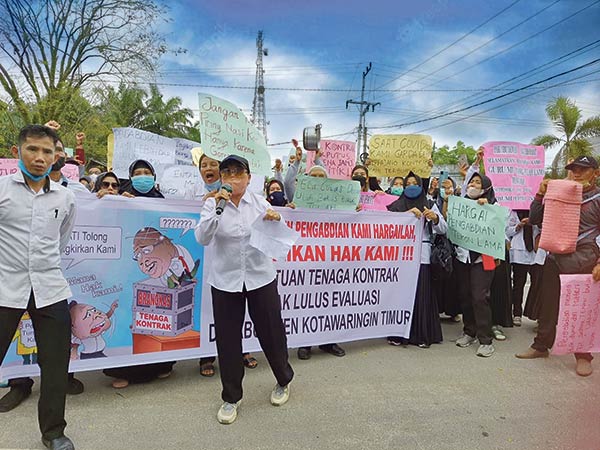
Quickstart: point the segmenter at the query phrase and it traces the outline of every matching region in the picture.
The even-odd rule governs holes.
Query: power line
[[[394,128],[400,128],[404,126],[412,125],[437,119],[458,113],[480,106],[505,97],[551,80],[585,68],[600,62],[600,58],[590,62],[552,76],[545,79],[511,91],[507,93],[482,101],[467,107],[462,108],[428,118],[413,121],[400,124],[377,127],[369,127],[373,129]]]

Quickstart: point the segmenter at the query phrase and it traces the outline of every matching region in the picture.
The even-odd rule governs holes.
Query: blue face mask
[[[205,188],[210,192],[216,191],[220,190],[221,186],[221,180],[218,180],[210,184],[205,184]]]
[[[286,200],[283,192],[279,191],[275,191],[268,196],[268,200],[271,205],[274,206],[285,206],[286,202]]]
[[[30,173],[26,168],[22,160],[20,159],[19,158],[18,164],[18,168],[29,178],[33,181],[37,182],[42,180],[47,176],[48,176],[52,168],[52,166],[48,168],[46,172],[42,175],[40,176],[36,176]]]
[[[404,190],[404,194],[407,198],[414,199],[418,197],[422,194],[422,187],[417,185],[409,185],[411,186],[407,186]]]
[[[404,190],[403,186],[393,186],[392,188],[391,186],[390,192],[392,195],[401,196]]]
[[[138,175],[140,176],[135,176],[131,178],[132,184],[135,190],[141,193],[147,193],[154,187],[155,181],[153,176],[147,175]]]

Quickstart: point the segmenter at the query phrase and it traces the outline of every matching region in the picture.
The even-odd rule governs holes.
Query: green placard
[[[199,93],[200,118],[199,123],[203,151],[209,156],[220,161],[232,154],[244,157],[249,161],[251,173],[261,175],[271,175],[271,165],[270,156],[266,146],[265,138],[236,105],[218,97]]]
[[[450,196],[447,213],[448,237],[452,243],[464,248],[483,254],[492,256],[497,259],[505,260],[505,231],[508,215],[508,209],[497,205],[479,205],[476,201],[456,196]]]
[[[332,179],[307,176],[299,176],[293,201],[297,207],[322,209],[355,210],[359,202],[361,187],[358,181]]]

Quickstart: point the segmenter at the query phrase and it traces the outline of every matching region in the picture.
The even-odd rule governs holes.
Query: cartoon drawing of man
[[[134,255],[133,258],[137,263],[141,271],[151,277],[160,281],[163,286],[173,288],[190,283],[195,278],[199,265],[199,260],[194,261],[189,251],[183,246],[174,244],[170,239],[155,229],[150,227],[146,227],[138,231],[134,237],[133,246]]]
[[[17,341],[17,355],[20,355],[23,359],[23,365],[37,364],[37,347],[35,339],[32,321],[28,312],[25,312],[22,317],[12,341]]]
[[[107,313],[100,311],[93,306],[73,301],[69,302],[69,308],[72,322],[71,357],[72,360],[81,359],[81,360],[94,358],[105,357],[104,350],[106,347],[106,343],[102,335],[111,327],[111,318],[118,305],[118,300],[115,300]],[[78,347],[82,347],[80,354]]]

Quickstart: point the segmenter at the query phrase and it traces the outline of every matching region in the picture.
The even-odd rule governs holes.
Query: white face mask
[[[93,174],[89,175],[89,176],[92,181],[93,182],[95,183],[97,179],[98,174],[97,176],[97,174]]]
[[[468,187],[467,190],[467,196],[472,199],[476,199],[482,196],[485,190],[474,187]]]

